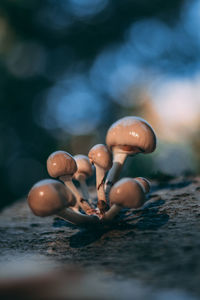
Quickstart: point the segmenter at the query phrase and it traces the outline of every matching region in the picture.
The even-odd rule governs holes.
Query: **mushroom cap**
[[[109,129],[107,133],[106,139],[106,143],[111,150],[114,147],[116,147],[123,152],[130,154],[135,154],[141,152],[146,153],[150,153],[154,151],[156,147],[156,136],[152,128],[148,122],[141,118],[133,116],[127,116],[115,122]]]
[[[48,216],[55,214],[66,207],[73,206],[75,205],[76,201],[74,196],[61,182],[51,179],[46,179],[38,182],[33,186],[29,192],[28,197],[28,203],[31,209],[35,215],[43,217]]]
[[[139,183],[132,178],[124,178],[115,183],[111,189],[109,196],[110,201],[110,205],[116,204],[117,205],[124,208],[138,208],[142,206],[144,204],[145,200],[145,194]]]
[[[92,164],[94,164],[99,167],[107,171],[112,167],[112,156],[109,150],[106,145],[102,144],[98,144],[94,146],[90,149],[90,150],[88,154],[89,159]]]
[[[92,175],[92,166],[88,157],[84,155],[78,154],[80,155],[75,155],[74,158],[76,162],[77,166],[77,170],[73,177],[74,177],[74,179],[78,180],[80,175],[82,175],[86,178]]]
[[[138,183],[142,185],[142,189],[143,188],[145,193],[149,193],[151,186],[150,182],[145,178],[143,177],[137,177],[133,179],[139,182]]]
[[[56,151],[49,156],[47,160],[47,169],[50,176],[56,178],[61,176],[70,175],[72,176],[77,170],[77,167],[76,162],[72,156],[68,153],[64,151]]]

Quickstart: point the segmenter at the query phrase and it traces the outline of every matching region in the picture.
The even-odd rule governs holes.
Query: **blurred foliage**
[[[118,118],[125,115],[140,114],[141,108],[137,102],[123,104],[114,93],[116,88],[117,93],[120,86],[113,81],[114,92],[106,93],[103,87],[104,82],[99,76],[95,77],[96,71],[93,67],[103,51],[109,49],[112,58],[116,48],[123,43],[128,31],[137,21],[155,18],[171,28],[178,22],[181,10],[185,2],[181,0],[166,1],[158,0],[114,0],[66,0],[0,0],[0,7],[0,134],[1,138],[0,147],[0,176],[2,193],[0,205],[2,207],[25,195],[34,182],[48,176],[46,170],[46,160],[49,154],[58,149],[63,149],[73,154],[80,153],[86,154],[91,146],[98,142],[104,142],[105,133],[110,124]],[[153,163],[151,157],[143,159],[139,157],[134,161],[128,161],[126,175],[152,175]],[[155,64],[156,57],[150,53],[150,47],[158,44],[160,37],[153,44],[144,49],[138,48],[143,56],[143,65]],[[184,62],[197,54],[188,52],[178,58]],[[140,85],[136,84],[134,91],[134,99],[140,96]],[[133,39],[137,28],[137,39],[143,27],[133,27]],[[80,110],[77,116],[70,111],[74,104]],[[112,62],[107,57],[108,66],[112,68]],[[158,25],[154,22],[149,23],[153,28]],[[171,58],[177,62],[177,54]],[[70,97],[64,98],[67,90]],[[88,71],[93,70],[88,78]],[[153,48],[154,52],[161,50]],[[78,119],[79,125],[74,124]],[[162,68],[166,69],[165,64]]]

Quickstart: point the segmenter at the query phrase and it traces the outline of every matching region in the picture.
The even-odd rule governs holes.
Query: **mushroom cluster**
[[[156,136],[151,126],[144,119],[133,116],[129,116],[121,119],[114,123],[109,129],[106,136],[106,145],[100,144],[93,146],[90,150],[87,156],[79,154],[74,157],[65,151],[57,151],[51,154],[47,160],[47,169],[49,174],[53,179],[48,179],[42,180],[34,185],[31,189],[28,195],[28,204],[35,215],[42,217],[55,215],[74,224],[83,226],[93,224],[105,224],[113,221],[123,208],[130,209],[136,209],[142,206],[146,200],[146,195],[150,189],[150,184],[148,180],[142,177],[132,178],[123,178],[119,180],[120,172],[125,162],[127,156],[133,156],[139,153],[150,153],[154,151],[156,147]],[[96,181],[97,199],[92,199],[87,186],[86,179],[92,175],[93,171],[93,164],[96,170]],[[73,181],[79,182],[80,189],[77,188]]]

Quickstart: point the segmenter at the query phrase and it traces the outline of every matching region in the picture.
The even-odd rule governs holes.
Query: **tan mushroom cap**
[[[154,151],[156,147],[156,137],[154,132],[152,128],[148,123],[148,122],[141,118],[133,116],[129,116],[121,119],[115,122],[109,129],[107,133],[106,139],[106,143],[111,150],[113,147],[117,147],[124,152],[132,154],[141,152],[146,153],[150,153]]]
[[[74,206],[76,201],[73,195],[61,182],[51,179],[45,179],[47,180],[42,180],[35,184],[31,189],[28,195],[28,203],[31,209],[35,215],[43,217],[48,216],[55,214],[66,207],[70,206]]]
[[[124,178],[115,183],[111,189],[109,196],[110,201],[110,205],[116,204],[117,205],[124,208],[136,208],[140,207],[144,204],[145,200],[145,195],[141,187],[134,179],[130,178]]]
[[[142,185],[142,186],[145,192],[145,193],[149,193],[151,186],[150,182],[145,178],[143,177],[137,177],[133,179],[137,181]]]
[[[73,157],[68,153],[64,151],[57,151],[53,153],[52,153],[47,160],[47,169],[50,176],[56,178],[62,176],[69,175],[73,175],[77,170],[77,166],[75,161]]]
[[[82,174],[86,177],[90,177],[92,174],[92,166],[88,157],[84,155],[78,154],[80,155],[75,155],[74,158],[76,162],[77,166],[77,170],[73,177],[78,180],[80,174]]]
[[[93,146],[89,152],[88,155],[89,159],[91,163],[96,165],[105,170],[106,171],[108,171],[112,166],[112,156],[109,150],[106,145],[100,144],[96,144],[98,145]]]

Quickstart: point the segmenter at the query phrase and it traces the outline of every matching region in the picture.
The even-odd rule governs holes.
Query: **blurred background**
[[[87,154],[90,147],[97,143],[104,143],[107,129],[117,119],[127,115],[137,115],[146,119],[154,128],[158,137],[158,147],[154,154],[141,155],[128,160],[123,172],[128,176],[145,176],[162,180],[181,175],[195,174],[200,171],[200,13],[200,1],[173,0],[169,1],[155,0],[24,0],[0,0],[0,169],[1,195],[0,208],[26,195],[31,186],[37,181],[48,176],[46,170],[46,160],[50,153],[57,150],[65,150],[73,154]]]

